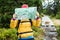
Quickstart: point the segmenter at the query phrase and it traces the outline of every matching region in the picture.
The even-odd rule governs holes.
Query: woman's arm
[[[40,27],[41,22],[41,18],[39,17],[39,13],[37,11],[36,16],[37,16],[35,20],[32,21],[33,26]]]
[[[18,22],[18,20],[16,20],[16,14],[13,14],[13,17],[10,22],[10,28],[15,28],[17,26]]]

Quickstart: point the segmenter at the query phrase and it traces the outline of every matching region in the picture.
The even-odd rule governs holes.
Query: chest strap
[[[19,26],[20,23],[29,22],[31,23],[31,27],[32,25],[32,20],[30,18],[29,21],[23,21],[21,22],[21,20],[18,20],[18,28]]]
[[[29,32],[25,32],[17,33],[17,35],[21,34],[30,33],[34,31],[27,31]]]
[[[23,21],[19,23],[29,22],[31,21]]]

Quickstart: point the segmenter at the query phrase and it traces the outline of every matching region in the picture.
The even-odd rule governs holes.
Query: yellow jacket
[[[33,36],[33,33],[31,28],[31,24],[30,20],[21,20],[21,22],[19,24],[18,33],[19,33],[18,37],[20,37],[25,38],[29,36]],[[41,22],[41,20],[39,19],[37,20],[32,20],[32,25],[36,27],[39,27]],[[15,28],[18,24],[18,20],[11,20],[10,24],[10,28]]]

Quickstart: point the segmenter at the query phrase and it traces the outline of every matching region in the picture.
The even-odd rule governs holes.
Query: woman
[[[18,40],[34,40],[33,34],[33,30],[31,28],[32,25],[36,26],[37,27],[41,26],[40,25],[40,21],[41,21],[39,17],[39,13],[37,12],[36,16],[36,20],[27,19],[23,20],[18,20],[18,28],[19,26],[18,31]],[[23,4],[22,7],[23,8],[28,8],[28,5],[27,4]],[[14,18],[16,18],[16,14],[13,14],[13,20],[17,20]],[[13,27],[12,25],[11,28]],[[38,22],[38,23],[37,24],[37,22]],[[36,25],[34,25],[34,24],[35,24]],[[14,28],[15,28],[15,27],[14,26]]]

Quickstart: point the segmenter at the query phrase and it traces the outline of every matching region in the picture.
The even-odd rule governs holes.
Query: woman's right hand
[[[16,18],[16,14],[13,14],[13,18],[11,19],[15,20]]]

